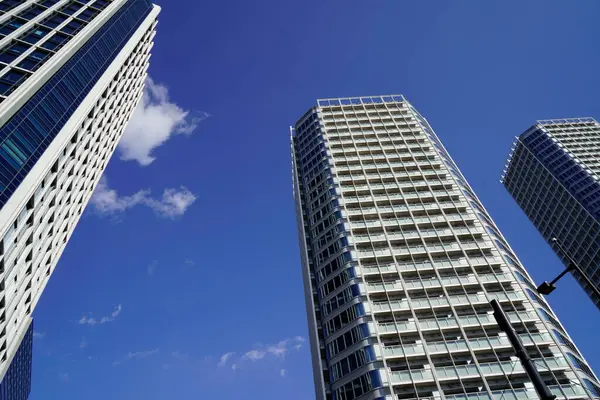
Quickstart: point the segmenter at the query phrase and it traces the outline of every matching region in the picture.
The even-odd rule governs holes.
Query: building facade
[[[510,155],[502,180],[503,184],[544,238],[550,243],[554,237],[561,243],[565,251],[580,267],[588,279],[584,279],[578,272],[573,272],[574,276],[595,304],[600,309],[600,298],[596,293],[600,288],[600,124],[591,118],[568,119],[540,121],[517,138]],[[565,261],[564,254],[556,252]],[[588,280],[597,290],[591,288]]]
[[[30,316],[72,233],[126,125],[142,95],[159,11],[149,0],[5,0],[0,2],[0,378],[4,377],[30,324]]]
[[[600,398],[600,384],[547,303],[535,292],[535,285],[426,120],[402,95],[320,100],[297,121],[291,132],[294,187],[316,395],[317,400],[387,399],[510,400],[539,398],[508,341],[496,324],[489,301],[499,300],[552,392],[564,399]]]
[[[27,400],[31,391],[32,371],[33,329],[33,320],[29,318],[27,327],[22,338],[20,338],[20,344],[11,361],[9,360],[10,365],[0,385],[0,400]]]

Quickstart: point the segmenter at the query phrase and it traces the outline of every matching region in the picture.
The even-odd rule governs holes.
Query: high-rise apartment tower
[[[499,300],[551,390],[562,399],[600,398],[600,384],[545,300],[538,295],[531,279],[426,120],[401,95],[321,100],[300,118],[292,131],[293,177],[317,400],[387,399],[507,400],[539,398],[507,339],[496,324],[489,302]]]
[[[503,184],[544,238],[550,243],[554,237],[560,242],[568,257],[572,258],[586,275],[587,280],[576,271],[572,273],[595,304],[600,308],[600,298],[596,293],[600,288],[600,124],[591,118],[568,119],[540,121],[518,137],[514,145],[502,179]],[[566,261],[565,254],[557,251],[560,258]],[[558,250],[555,244],[553,249]]]
[[[31,322],[30,316],[108,161],[134,109],[141,98],[160,9],[147,0],[0,0],[0,380],[4,377]]]

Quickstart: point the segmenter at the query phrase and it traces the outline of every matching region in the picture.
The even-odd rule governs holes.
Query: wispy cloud
[[[83,337],[80,343],[80,349],[84,349],[88,347],[88,342],[85,337]]]
[[[222,355],[218,366],[223,367],[230,363],[233,370],[237,369],[245,362],[256,362],[265,359],[269,356],[279,359],[283,359],[291,350],[299,350],[305,342],[304,338],[300,336],[297,336],[289,339],[282,340],[274,344],[263,346],[259,346],[242,354],[236,358],[234,352],[229,352]]]
[[[187,353],[185,353],[178,350],[179,351],[173,351],[171,354],[172,357],[179,360],[188,360],[192,357]]]
[[[119,144],[122,160],[134,160],[144,167],[150,164],[156,159],[152,152],[167,141],[173,136],[178,134],[189,135],[193,133],[201,121],[212,116],[204,111],[193,114],[172,102],[169,97],[169,90],[165,85],[159,84],[149,77],[146,82],[145,92],[141,101],[134,113]]]
[[[182,216],[192,204],[196,201],[197,197],[185,187],[164,189],[161,199],[152,198],[150,190],[141,190],[129,196],[120,196],[117,191],[109,187],[107,179],[103,176],[100,180],[95,190],[90,202],[99,214],[113,216],[126,211],[137,206],[144,206],[149,208],[157,215],[161,217],[172,218]]]
[[[149,357],[158,353],[160,349],[156,348],[154,349],[149,350],[134,352],[130,352],[126,355],[125,359],[129,360],[131,359],[140,358],[144,358]]]
[[[190,258],[186,258],[184,261],[184,264],[188,266],[193,266],[195,265],[195,261]]]
[[[300,350],[305,341],[304,337],[297,336],[290,339],[283,340],[274,345],[267,346],[267,352],[279,358],[283,359],[288,352],[292,349]]]
[[[105,316],[100,318],[95,318],[91,316],[83,316],[78,322],[78,324],[83,325],[88,325],[93,326],[110,322],[114,321],[122,312],[122,306],[120,303],[115,309],[109,316]]]
[[[155,355],[159,352],[159,348],[154,348],[156,349],[144,350],[145,351],[131,352],[127,353],[121,360],[117,360],[113,362],[113,366],[119,365],[123,362],[128,361],[135,359],[142,359],[150,357]]]
[[[60,373],[59,376],[60,380],[65,383],[69,382],[69,374],[67,373]]]
[[[235,352],[230,352],[223,354],[220,358],[220,360],[218,364],[219,367],[223,367],[227,365],[228,360],[236,354]]]
[[[46,333],[44,332],[40,332],[34,331],[33,334],[33,338],[36,339],[42,339],[46,337]]]
[[[280,375],[281,377],[285,377],[287,374],[287,370],[285,369],[281,369],[280,371]]]
[[[244,359],[247,359],[252,361],[256,361],[264,358],[266,354],[266,352],[265,351],[257,350],[253,350],[246,352],[244,355]]]
[[[159,261],[155,260],[150,264],[148,265],[147,272],[148,276],[152,276],[155,273],[158,266],[158,262]]]

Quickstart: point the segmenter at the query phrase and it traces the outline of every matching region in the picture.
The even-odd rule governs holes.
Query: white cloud
[[[287,373],[286,369],[281,369],[280,371],[280,375],[281,377],[285,377]]]
[[[229,352],[222,355],[218,364],[219,367],[224,367],[227,363],[227,362],[231,357],[235,355],[235,352]]]
[[[135,359],[144,359],[152,356],[157,354],[159,351],[158,347],[154,349],[146,350],[142,351],[134,352],[131,352],[127,353],[123,359],[114,361],[112,365],[115,366],[120,365],[121,363]]]
[[[244,358],[252,361],[256,361],[264,358],[266,354],[266,352],[259,350],[252,350],[245,353]]]
[[[111,314],[110,316],[105,316],[100,318],[96,318],[89,316],[83,316],[77,323],[83,325],[88,325],[93,326],[99,324],[103,324],[114,321],[122,312],[122,306],[120,303]]]
[[[33,338],[36,339],[41,339],[45,338],[46,334],[45,332],[40,332],[34,331],[33,334]]]
[[[156,214],[162,217],[173,218],[183,215],[192,204],[196,201],[197,197],[185,187],[164,189],[161,199],[152,198],[150,190],[141,190],[130,196],[120,196],[117,191],[109,187],[107,179],[103,176],[100,180],[95,190],[90,202],[98,213],[104,215],[115,215],[137,206],[145,206],[151,209]]]
[[[146,82],[144,94],[140,103],[134,112],[132,117],[119,144],[122,160],[134,160],[144,167],[150,164],[156,159],[152,154],[153,150],[162,145],[173,136],[178,134],[189,135],[193,133],[201,121],[211,116],[207,113],[202,112],[192,115],[170,100],[167,86],[155,82],[149,77]]]
[[[232,367],[234,370],[239,369],[241,364],[245,361],[256,362],[264,359],[268,356],[274,356],[275,358],[282,359],[292,350],[298,350],[302,347],[305,340],[302,336],[296,336],[296,337],[283,340],[280,341],[275,344],[264,346],[260,346],[254,349],[248,351],[234,360],[234,355],[237,353],[229,352],[222,355],[218,366],[221,367],[225,366],[228,362],[233,360]]]
[[[130,352],[126,355],[125,359],[129,360],[131,359],[140,358],[144,358],[149,357],[158,353],[160,349],[156,348],[154,349],[149,350],[134,352]]]
[[[148,276],[152,276],[155,272],[158,266],[158,262],[159,261],[155,260],[150,264],[148,265],[147,272]]]
[[[283,340],[274,345],[267,346],[267,352],[279,358],[284,358],[285,356],[292,348],[298,350],[301,348],[305,340],[303,337],[298,336],[290,339]]]

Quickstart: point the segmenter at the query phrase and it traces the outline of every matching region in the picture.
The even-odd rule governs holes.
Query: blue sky
[[[598,1],[588,0],[573,2],[546,0],[486,2],[472,0],[456,2],[229,1],[207,2],[171,0],[164,2],[150,70],[153,82],[145,102],[121,147],[109,165],[95,201],[82,218],[34,314],[36,330],[32,400],[128,399],[195,399],[199,398],[304,400],[314,398],[291,183],[288,127],[318,98],[402,93],[426,116],[536,281],[552,278],[562,266],[498,181],[513,138],[539,119],[585,116],[600,117],[597,94],[600,80]],[[589,326],[600,326],[600,314],[569,276],[549,300],[593,368],[600,369],[597,338]]]

